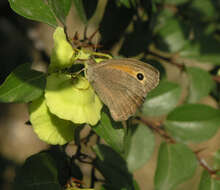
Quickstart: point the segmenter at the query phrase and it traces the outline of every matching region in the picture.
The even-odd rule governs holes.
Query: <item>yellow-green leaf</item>
[[[69,120],[75,123],[81,124],[86,123],[94,125],[99,121],[101,117],[100,112],[101,112],[102,104],[87,80],[83,77],[72,78],[71,75],[63,74],[52,74],[46,78],[47,80],[45,96],[47,105],[52,113],[63,119]]]
[[[48,143],[49,144],[57,144],[62,145],[73,140],[74,136],[74,127],[72,122],[61,119],[49,112],[49,110],[47,106],[46,105],[45,100],[43,97],[39,97],[41,98],[37,99],[30,104],[29,107],[30,116],[30,120],[33,126],[34,131],[38,136],[40,139]]]

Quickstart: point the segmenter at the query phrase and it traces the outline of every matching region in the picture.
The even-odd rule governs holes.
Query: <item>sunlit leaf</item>
[[[100,120],[101,116],[102,103],[101,102],[89,83],[84,77],[77,77],[73,79],[71,75],[54,73],[47,77],[47,82],[45,91],[45,95],[46,103],[51,113],[52,113],[61,118],[65,120],[69,120],[77,124],[87,123],[92,125],[96,125],[99,120]]]
[[[156,41],[157,43],[157,47],[162,50],[170,52],[176,52],[180,50],[186,45],[188,41],[189,29],[183,22],[179,20],[174,17],[170,17],[172,18],[167,19],[163,26],[158,30],[158,37]]]
[[[97,125],[91,128],[96,132],[97,136],[98,135],[103,139],[104,139],[106,143],[119,153],[121,153],[123,149],[123,145],[124,131],[120,123],[117,123],[112,120],[105,112],[102,112],[101,117],[101,119]]]
[[[42,97],[29,104],[29,106],[30,120],[33,127],[34,132],[37,134],[40,139],[50,144],[56,145],[57,144],[62,145],[73,140],[74,136],[74,131],[75,127],[72,122],[58,118],[57,116],[50,113],[48,107],[46,106],[45,99]]]
[[[56,19],[53,13],[53,12],[44,0],[9,0],[10,5],[13,10],[20,15],[32,20],[43,22],[48,24],[54,27],[58,26],[57,25]]]
[[[158,87],[152,90],[147,96],[142,108],[143,114],[150,116],[157,116],[166,114],[176,107],[177,104],[179,100],[181,93],[181,87],[177,84],[170,82],[166,81],[162,81],[158,86]]]
[[[126,159],[129,171],[133,171],[139,168],[145,164],[147,164],[146,163],[152,154],[154,150],[155,141],[153,133],[147,126],[143,125],[140,125],[136,126],[130,126],[128,130],[128,134],[126,135],[125,142],[126,146],[125,149],[125,159]]]
[[[211,77],[211,76],[208,72],[197,67],[187,67],[187,73],[189,77],[190,81],[190,86],[189,91],[188,102],[189,102],[193,103],[198,101],[203,97],[207,96],[210,92],[214,86],[214,83]]]
[[[220,126],[220,110],[212,108],[212,107],[206,105],[198,104],[187,104],[180,106],[175,109],[171,112],[169,114],[165,122],[165,129],[174,137],[178,140],[185,141],[194,141],[192,142],[202,141],[206,140],[210,138],[216,133]]]
[[[197,161],[195,155],[186,145],[182,144],[169,144],[163,143],[160,147],[159,152],[156,172],[154,180],[156,190],[174,190],[176,186],[184,182],[192,177],[196,169],[197,165]]]

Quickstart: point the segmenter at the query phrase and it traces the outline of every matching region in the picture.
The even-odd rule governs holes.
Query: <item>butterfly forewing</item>
[[[154,68],[148,64],[139,61],[134,59],[112,59],[98,63],[94,63],[96,64],[89,63],[87,69],[87,77],[96,92],[103,102],[103,103],[107,105],[110,110],[112,116],[114,120],[119,121],[128,119],[130,116],[135,114],[137,108],[143,103],[144,99],[149,91],[157,86],[159,79],[159,72]]]

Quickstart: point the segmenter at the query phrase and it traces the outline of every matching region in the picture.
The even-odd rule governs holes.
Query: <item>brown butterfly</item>
[[[157,86],[159,82],[159,71],[152,66],[148,64],[135,59],[126,58],[124,59],[109,59],[96,64],[93,60],[88,61],[86,73],[87,78],[93,87],[95,91],[103,102],[109,108],[112,118],[116,121],[120,121],[127,120],[130,116],[134,115],[138,107],[142,105],[147,94],[151,90]]]

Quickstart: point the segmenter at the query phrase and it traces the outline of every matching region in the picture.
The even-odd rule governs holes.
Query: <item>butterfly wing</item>
[[[135,114],[137,108],[143,103],[144,99],[144,98],[123,87],[123,86],[116,88],[113,87],[103,83],[104,82],[99,80],[98,82],[92,83],[92,85],[94,89],[102,101],[109,109],[113,119],[117,121],[127,120],[130,116]]]
[[[113,59],[102,62],[98,64],[89,64],[87,72],[88,79],[92,85],[94,89],[103,102],[103,103],[107,105],[114,120],[119,121],[123,120],[127,120],[131,115],[134,115],[137,109],[143,102],[148,92],[152,89],[158,84],[159,80],[159,74],[157,70],[151,66],[147,64],[134,59]]]

